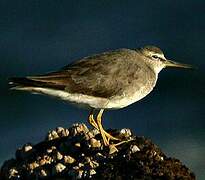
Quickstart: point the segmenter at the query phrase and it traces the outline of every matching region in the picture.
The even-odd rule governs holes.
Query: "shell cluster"
[[[150,140],[148,140],[143,137],[134,137],[130,129],[123,129],[119,131],[113,130],[107,131],[114,136],[116,136],[124,140],[133,140],[116,147],[118,151],[114,151],[111,155],[109,147],[104,146],[98,130],[94,129],[88,129],[86,125],[78,123],[67,129],[67,128],[58,127],[54,130],[49,131],[44,140],[41,142],[35,145],[28,143],[24,145],[16,151],[15,159],[5,161],[1,169],[0,179],[20,180],[23,179],[69,179],[115,179],[119,178],[124,179],[131,179],[137,175],[137,173],[142,173],[141,176],[144,177],[151,176],[154,172],[156,177],[171,176],[175,176],[180,177],[180,170],[183,169],[183,174],[185,174],[188,179],[195,179],[194,175],[184,166],[177,160],[174,160],[165,156],[156,145],[152,144]],[[167,172],[163,169],[168,161],[169,163],[169,172]],[[170,166],[173,166],[173,169],[177,170],[177,174],[171,170]],[[110,143],[118,143],[113,141]]]

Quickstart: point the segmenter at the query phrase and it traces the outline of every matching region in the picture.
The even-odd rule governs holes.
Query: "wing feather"
[[[108,98],[113,96],[117,94],[123,93],[123,88],[131,83],[130,81],[130,77],[136,76],[139,66],[136,64],[134,64],[135,68],[134,69],[132,61],[126,61],[131,58],[127,56],[133,56],[133,50],[123,49],[119,49],[121,50],[112,51],[88,57],[68,65],[58,71],[42,75],[36,76],[28,76],[26,79],[31,81],[28,83],[35,84],[35,86],[52,88],[55,89],[62,89],[70,93],[78,93],[93,96]],[[26,84],[18,81],[18,85],[26,86]]]

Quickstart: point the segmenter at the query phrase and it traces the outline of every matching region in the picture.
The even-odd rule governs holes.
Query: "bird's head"
[[[146,46],[144,47],[139,49],[139,51],[142,55],[146,57],[145,60],[155,71],[155,72],[159,73],[163,68],[168,67],[186,68],[193,68],[193,66],[186,64],[179,63],[165,58],[164,54],[160,48],[153,46]]]

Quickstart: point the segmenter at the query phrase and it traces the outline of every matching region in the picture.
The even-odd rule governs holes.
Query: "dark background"
[[[13,76],[22,76],[47,72],[58,69],[74,60],[88,55],[122,47],[135,48],[150,44],[158,46],[165,52],[165,56],[176,61],[193,64],[199,68],[194,71],[189,70],[169,69],[163,70],[160,74],[157,86],[151,94],[139,102],[123,109],[105,113],[104,120],[105,127],[120,128],[129,127],[137,134],[151,138],[168,155],[178,158],[195,172],[199,179],[205,179],[204,167],[205,163],[205,120],[204,106],[205,102],[205,59],[205,34],[205,0],[200,0],[157,0],[153,1],[105,0],[98,1],[86,0],[73,1],[65,0],[57,1],[41,0],[0,0],[0,112],[1,116],[0,123],[0,162],[13,157],[16,148],[28,142],[36,143],[44,138],[47,131],[58,126],[68,127],[77,122],[86,122],[88,111],[74,107],[63,102],[48,97],[21,92],[8,91],[7,78]]]

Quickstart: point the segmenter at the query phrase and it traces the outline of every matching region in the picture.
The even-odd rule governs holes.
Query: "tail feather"
[[[26,86],[34,86],[35,83],[31,80],[27,78],[23,77],[11,77],[13,78],[9,78],[9,84],[12,85],[17,86],[15,85]]]
[[[11,90],[15,89],[16,90],[23,90],[28,87],[41,87],[57,89],[61,90],[65,88],[65,87],[66,86],[57,84],[50,82],[44,82],[36,80],[33,80],[28,77],[29,78],[25,77],[11,77],[13,78],[9,78],[9,83],[11,86]]]

